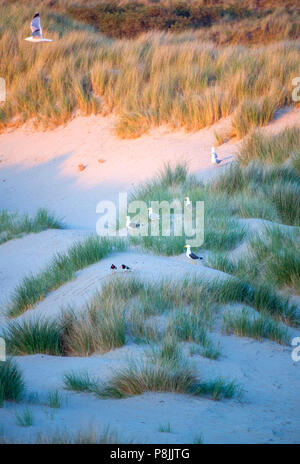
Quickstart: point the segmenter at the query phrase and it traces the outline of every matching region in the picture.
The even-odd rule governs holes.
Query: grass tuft
[[[58,323],[41,319],[32,319],[27,321],[25,320],[10,322],[5,330],[4,336],[6,341],[8,352],[15,355],[40,354],[40,353],[58,356],[62,354],[62,336],[61,329]]]
[[[50,291],[55,289],[72,278],[76,271],[80,270],[102,259],[112,253],[118,251],[123,251],[127,245],[122,239],[110,239],[103,237],[90,236],[82,242],[75,243],[65,254],[57,254],[49,266],[43,271],[35,275],[31,275],[24,278],[22,282],[15,289],[11,303],[8,309],[8,316],[15,317],[23,313],[45,297]]]
[[[34,420],[32,410],[28,408],[24,408],[21,412],[17,413],[19,412],[16,413],[16,417],[18,425],[24,427],[29,427],[33,425]]]
[[[247,309],[243,308],[243,310],[237,314],[233,314],[232,312],[228,312],[223,315],[223,330],[228,334],[233,333],[239,336],[245,336],[257,339],[261,341],[264,339],[269,339],[283,345],[288,345],[290,338],[288,330],[277,322],[262,313],[255,318]]]
[[[60,431],[52,435],[39,435],[37,439],[37,444],[81,444],[79,445],[88,444],[118,444],[125,443],[125,441],[120,441],[119,435],[115,432],[111,431],[109,427],[106,427],[100,432],[91,426],[89,428],[81,430],[77,432],[72,432],[66,431],[64,432]]]
[[[241,396],[241,388],[234,382],[228,382],[220,377],[215,380],[198,382],[193,370],[187,363],[177,364],[169,364],[168,366],[158,363],[154,364],[150,363],[131,363],[128,367],[119,371],[114,373],[113,377],[105,384],[100,386],[97,393],[101,397],[122,398],[141,394],[145,392],[165,392],[182,393],[194,395],[209,395],[215,400],[237,397]]]
[[[65,374],[64,379],[65,389],[72,390],[78,392],[93,392],[97,389],[97,385],[98,385],[96,380],[90,377],[90,375],[86,372],[80,372],[72,371]]]
[[[4,362],[0,362],[0,407],[3,402],[7,400],[18,401],[23,396],[25,389],[25,385],[22,374],[18,366],[12,358],[11,358]]]
[[[30,218],[27,214],[21,215],[11,213],[5,210],[0,210],[0,244],[12,239],[19,237],[23,234],[36,233],[48,229],[59,229],[63,228],[63,224],[52,214],[45,209],[39,209],[34,217]]]
[[[243,141],[238,158],[241,164],[246,165],[253,160],[258,160],[264,163],[280,164],[287,160],[294,152],[300,148],[300,129],[295,127],[296,128],[287,128],[275,135],[264,135],[260,130],[255,131],[247,138]]]

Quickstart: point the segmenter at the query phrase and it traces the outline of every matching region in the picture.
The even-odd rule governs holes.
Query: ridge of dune
[[[101,200],[109,200],[117,202],[119,192],[128,192],[142,182],[152,177],[167,162],[174,164],[187,160],[191,172],[204,181],[219,172],[234,159],[240,144],[239,140],[233,139],[216,148],[222,163],[219,167],[211,167],[210,154],[211,146],[215,144],[215,131],[230,131],[230,117],[222,119],[218,123],[194,133],[187,133],[183,130],[173,132],[166,127],[159,127],[137,139],[123,140],[116,137],[113,132],[113,117],[92,116],[86,117],[78,116],[68,123],[51,131],[35,131],[25,126],[0,135],[0,178],[1,208],[15,211],[19,210],[34,213],[41,205],[53,211],[65,221],[71,228],[95,230],[97,216],[95,211],[97,203]],[[287,109],[279,112],[277,118],[263,130],[274,133],[287,126],[300,125],[300,109]],[[81,163],[86,167],[81,173],[77,168]],[[99,163],[98,159],[106,161]]]

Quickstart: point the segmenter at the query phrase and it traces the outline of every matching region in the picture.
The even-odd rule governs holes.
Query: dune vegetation
[[[5,210],[0,210],[0,244],[12,239],[22,236],[23,234],[36,233],[48,229],[59,229],[63,228],[62,222],[54,217],[54,216],[45,209],[39,209],[34,217],[31,217],[27,214],[18,214],[9,212]]]
[[[126,3],[122,6],[99,2],[96,7],[69,1],[20,2],[0,3],[2,21],[0,28],[0,75],[5,76],[8,99],[0,105],[0,127],[16,126],[30,120],[35,126],[52,127],[66,122],[79,111],[83,114],[99,113],[106,115],[113,112],[117,116],[115,130],[119,137],[138,137],[153,127],[164,124],[176,129],[182,127],[189,131],[195,131],[212,124],[224,116],[233,115],[232,135],[243,136],[252,129],[268,123],[279,108],[292,104],[292,80],[298,73],[300,61],[296,39],[299,35],[299,9],[290,7],[281,12],[266,2],[262,9],[223,2],[213,2],[205,8],[201,2]],[[28,35],[30,18],[38,6],[42,16],[44,29],[54,41],[39,48],[22,40]],[[143,8],[171,10],[171,15],[177,18],[175,22],[160,14],[152,17],[153,21],[161,21],[169,26],[144,25],[142,31],[135,31],[135,24],[139,24],[138,15],[144,15]],[[222,40],[219,36],[228,32],[237,38],[236,30],[242,31],[249,40]],[[252,35],[239,22],[259,22]],[[250,46],[253,34],[262,39],[254,48]],[[190,9],[204,18],[198,21],[189,13]],[[119,8],[128,10],[128,22]],[[115,37],[113,31],[119,31],[123,38]],[[122,27],[128,27],[129,33],[122,33]],[[177,35],[166,31],[178,30]],[[108,37],[108,29],[113,37]]]
[[[241,1],[235,2],[228,0],[190,0],[145,0],[139,1],[119,0],[115,1],[103,0],[98,2],[77,0],[68,1],[58,0],[53,4],[59,9],[66,12],[76,19],[95,26],[97,30],[108,36],[116,38],[133,38],[148,31],[156,30],[177,33],[189,30],[197,31],[199,39],[212,41],[218,44],[231,43],[238,44],[242,43],[253,44],[279,40],[296,39],[299,35],[299,10],[293,2],[273,1]]]
[[[208,251],[207,264],[234,276],[238,281],[229,281],[228,285],[239,290],[229,297],[229,301],[247,302],[259,311],[266,310],[280,319],[294,325],[299,321],[299,315],[295,308],[287,306],[289,301],[276,292],[286,289],[291,293],[299,291],[299,243],[300,205],[299,174],[295,156],[299,149],[299,129],[288,129],[276,135],[269,136],[253,133],[241,148],[239,159],[212,181],[205,183],[199,181],[189,173],[186,165],[166,166],[156,177],[135,190],[132,194],[130,200],[142,200],[146,202],[180,199],[182,206],[184,197],[188,195],[191,201],[205,201],[205,229],[204,242],[199,251]],[[37,274],[25,277],[15,290],[8,311],[9,316],[15,317],[30,308],[54,289],[71,279],[76,271],[96,262],[111,253],[125,250],[129,245],[162,255],[174,255],[181,254],[188,239],[185,235],[175,236],[172,227],[169,236],[153,236],[129,235],[129,241],[123,238],[112,239],[91,237],[82,242],[74,244],[66,253],[56,256],[47,268]],[[259,218],[277,223],[273,227],[269,226],[264,233],[259,235],[249,231],[244,221],[250,218]],[[135,314],[132,318],[132,330],[142,338],[142,333],[145,329],[140,311],[136,310]],[[92,320],[93,304],[88,312],[89,316],[85,321],[73,321],[72,324],[79,324],[83,327],[78,333],[83,340]],[[246,243],[247,247],[243,257],[231,259],[230,255],[238,246]],[[116,341],[124,333],[123,322],[114,314],[115,319]],[[171,294],[163,298],[155,290],[157,309],[166,304]],[[257,143],[266,145],[265,158],[261,159],[261,151],[249,148]],[[273,159],[275,153],[281,153],[277,156],[281,164],[270,163],[269,158]],[[251,153],[251,162],[244,167],[244,159],[248,157],[247,153]],[[147,330],[155,339],[155,329],[148,326]],[[106,327],[106,317],[103,313],[102,327]],[[107,341],[108,346],[117,342]],[[137,283],[138,292],[141,284]],[[113,310],[107,305],[108,311]],[[93,343],[98,343],[95,338]]]
[[[115,251],[121,251],[125,249],[126,243],[120,239],[110,239],[103,237],[97,237],[91,236],[86,239],[71,246],[67,252],[63,254],[56,254],[50,264],[42,271],[34,275],[26,276],[20,284],[16,288],[10,305],[8,311],[9,316],[16,317],[42,299],[52,290],[57,288],[74,277],[75,272],[102,259]]]
[[[21,399],[24,393],[25,389],[25,385],[22,373],[19,368],[15,361],[11,357],[5,362],[0,362],[0,407],[2,407],[4,402],[8,400],[17,401]]]
[[[181,255],[190,238],[186,233],[178,236],[174,233],[175,207],[171,209],[170,235],[163,236],[160,222],[157,236],[129,233],[127,238],[89,237],[72,245],[66,252],[54,255],[51,262],[35,274],[28,274],[16,287],[7,308],[7,318],[0,330],[9,356],[37,355],[70,358],[99,356],[110,362],[111,351],[118,349],[118,367],[104,377],[100,371],[95,375],[86,370],[67,370],[60,378],[65,390],[93,395],[100,399],[118,400],[149,392],[168,392],[215,400],[240,399],[244,388],[234,379],[218,375],[218,364],[228,353],[229,336],[247,337],[259,342],[272,342],[288,347],[295,328],[300,326],[300,132],[297,126],[266,134],[263,129],[282,108],[296,106],[292,99],[293,79],[299,72],[300,9],[293,1],[169,0],[42,0],[0,1],[0,75],[6,78],[7,101],[0,103],[0,132],[27,122],[38,128],[53,128],[80,114],[114,115],[116,135],[121,138],[135,138],[158,126],[196,131],[231,115],[227,137],[242,139],[236,160],[209,180],[200,180],[189,172],[187,164],[168,164],[154,177],[130,193],[129,201],[142,200],[150,207],[152,201],[178,202],[184,212],[184,198],[188,197],[192,203],[204,201],[205,215],[204,242],[193,250],[204,258],[196,273],[181,278],[142,277],[130,272],[115,273],[101,281],[101,287],[89,301],[55,309],[54,316],[38,316],[30,310],[53,291],[76,277],[76,273],[115,253],[131,250],[171,257]],[[0,407],[8,401],[22,401],[22,407],[15,410],[15,423],[22,427],[32,427],[36,419],[30,405],[37,404],[50,408],[52,414],[63,407],[64,399],[59,390],[49,391],[42,402],[34,392],[26,392],[23,376],[15,360],[8,358],[0,367]],[[0,244],[28,233],[63,227],[62,222],[44,208],[33,217],[0,210]],[[99,431],[91,428],[74,433],[60,431],[53,435],[36,437],[36,443],[120,443],[119,435],[107,429]],[[29,33],[29,21],[38,8],[41,14],[44,35],[53,39],[52,44],[29,44],[23,40]],[[159,425],[159,432],[172,433],[171,422]],[[217,375],[206,376],[206,366],[213,367]],[[216,133],[216,141],[222,145],[225,136]],[[147,215],[141,222],[152,228]],[[193,441],[203,443],[200,435]],[[162,214],[161,204],[155,212]]]

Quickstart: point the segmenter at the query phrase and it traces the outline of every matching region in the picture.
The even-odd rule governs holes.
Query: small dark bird
[[[111,269],[112,271],[117,270],[117,265],[116,267],[113,263],[111,266]]]
[[[122,264],[121,267],[123,270],[130,270],[130,267],[124,264]]]

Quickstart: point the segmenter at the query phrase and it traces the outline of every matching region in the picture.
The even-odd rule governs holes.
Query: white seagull
[[[215,147],[212,147],[211,152],[211,163],[214,164],[220,164],[221,162],[222,161],[218,159],[218,156],[215,150]]]
[[[187,208],[191,208],[192,207],[192,203],[189,198],[190,197],[185,197],[184,199],[184,203]]]
[[[140,228],[141,224],[139,223],[135,223],[130,221],[130,216],[126,216],[126,228],[131,230],[135,230],[139,228]]]
[[[186,252],[187,259],[188,257],[189,259],[194,261],[197,260],[202,260],[203,258],[204,257],[200,257],[195,254],[196,253],[191,252],[191,246],[187,244],[186,246],[185,244]]]
[[[52,40],[43,38],[42,31],[42,29],[40,21],[40,16],[38,12],[36,12],[31,22],[30,27],[32,33],[31,37],[27,37],[25,40],[33,42],[52,42]]]
[[[152,207],[149,207],[148,210],[149,219],[152,221],[157,220],[159,220],[160,216],[158,214],[154,213],[153,214],[153,210]]]

